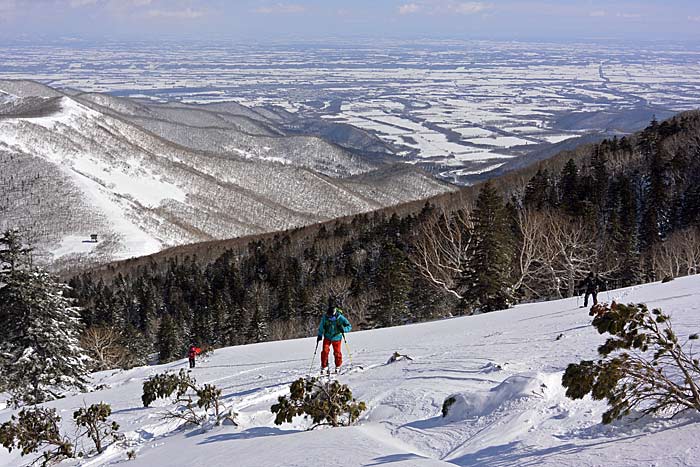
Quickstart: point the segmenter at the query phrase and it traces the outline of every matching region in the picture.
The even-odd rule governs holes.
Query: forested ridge
[[[483,184],[423,202],[344,219],[279,234],[229,243],[192,245],[180,250],[84,273],[69,280],[72,295],[78,300],[93,348],[108,342],[114,351],[104,367],[142,363],[150,353],[157,352],[162,362],[182,357],[189,342],[214,347],[312,335],[329,295],[338,296],[355,329],[387,326],[499,309],[521,301],[572,296],[582,278],[591,270],[599,273],[610,288],[699,272],[700,253],[700,112],[686,112],[661,123],[654,121],[642,133],[589,145]]]

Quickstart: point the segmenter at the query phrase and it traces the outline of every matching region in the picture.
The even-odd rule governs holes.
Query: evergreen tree
[[[282,270],[280,274],[278,287],[276,288],[279,299],[277,308],[274,319],[288,320],[294,318],[299,308],[299,300],[298,285],[300,284],[301,268],[297,259],[293,257],[286,259],[282,266]]]
[[[668,199],[666,177],[667,166],[660,148],[658,133],[658,122],[654,119],[651,124],[642,134],[639,145],[643,155],[647,160],[647,172],[644,178],[645,192],[641,225],[641,234],[642,250],[648,251],[663,238],[667,230],[668,214]]]
[[[167,314],[162,317],[158,332],[158,345],[159,359],[161,363],[169,362],[182,356],[180,351],[182,347],[180,344],[174,320],[170,315]]]
[[[247,311],[242,305],[236,304],[231,311],[230,320],[231,320],[227,335],[227,343],[230,345],[240,345],[246,343],[247,317]]]
[[[16,268],[27,267],[31,264],[31,253],[34,249],[23,246],[21,241],[19,232],[16,230],[6,230],[0,238],[0,273],[6,273],[10,274],[14,273]]]
[[[539,210],[541,210],[552,205],[552,189],[549,171],[546,169],[539,168],[537,172],[531,179],[525,189],[525,193],[523,199],[523,205],[528,208],[533,208]]]
[[[693,182],[689,183],[683,194],[683,201],[681,213],[681,226],[685,228],[693,225],[700,226],[700,186],[697,182],[700,178],[700,169],[695,171],[696,175],[688,177]]]
[[[649,158],[651,154],[655,153],[658,148],[659,138],[659,124],[654,115],[648,127],[643,130],[639,138],[638,145],[640,151],[645,158]]]
[[[416,276],[414,274],[411,288],[408,294],[408,305],[411,317],[416,321],[425,321],[442,317],[449,316],[449,310],[454,308],[451,303],[452,296],[437,289],[422,275]]]
[[[247,337],[248,342],[255,343],[265,342],[268,338],[267,320],[265,319],[265,315],[260,304],[256,304],[251,319],[246,337]]]
[[[608,192],[610,180],[610,175],[607,166],[607,158],[601,144],[596,146],[594,150],[594,154],[591,160],[591,164],[593,171],[592,201],[600,213],[604,210],[608,196]]]
[[[137,306],[138,328],[148,340],[154,342],[157,336],[157,320],[159,305],[153,282],[144,276],[139,276],[134,287],[134,294]]]
[[[513,303],[512,288],[513,283],[510,271],[513,258],[513,241],[511,228],[502,197],[491,183],[487,182],[480,191],[472,216],[473,228],[472,235],[473,249],[468,261],[467,267],[460,280],[460,284],[464,291],[465,301],[482,312],[487,312],[507,308]]]
[[[9,266],[0,270],[0,327],[3,331],[0,341],[3,351],[0,363],[0,375],[11,394],[14,404],[37,404],[59,397],[61,390],[74,389],[84,390],[89,358],[78,342],[82,328],[79,309],[73,305],[73,300],[65,296],[68,287],[46,272],[29,266],[23,258],[30,251],[22,246],[18,237],[5,234],[1,262]]]
[[[256,283],[250,288],[247,301],[253,309],[246,333],[246,338],[248,343],[258,343],[268,340],[268,329],[270,294],[270,289],[265,283]]]
[[[563,169],[561,175],[559,185],[559,193],[562,207],[566,213],[575,216],[580,215],[579,202],[579,171],[574,159],[569,159]]]
[[[405,255],[393,242],[389,242],[382,249],[379,259],[375,284],[378,296],[371,306],[371,319],[374,324],[381,326],[390,326],[401,324],[405,319],[410,319],[408,307],[408,293],[411,286],[408,262]]]
[[[620,258],[621,268],[621,275],[622,285],[626,286],[638,283],[639,279],[639,260],[637,226],[637,203],[636,194],[628,178],[624,177],[621,182],[620,193],[620,216],[621,234],[617,241],[617,250]]]

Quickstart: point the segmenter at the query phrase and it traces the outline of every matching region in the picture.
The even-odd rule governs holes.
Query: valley
[[[271,111],[264,114],[236,103],[213,106],[174,103],[160,104],[91,93],[69,95],[34,81],[0,81],[0,213],[0,230],[18,229],[36,249],[37,259],[61,269],[156,253],[164,248],[202,241],[254,235],[289,229],[425,198],[456,189],[407,164],[399,168],[382,159],[353,152],[316,136],[289,135],[280,128]],[[95,233],[99,242],[85,242]]]

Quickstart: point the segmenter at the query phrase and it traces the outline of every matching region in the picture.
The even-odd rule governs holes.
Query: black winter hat
[[[326,312],[329,316],[334,314],[336,306],[337,306],[337,302],[335,298],[331,296],[329,296],[328,302],[328,306]]]

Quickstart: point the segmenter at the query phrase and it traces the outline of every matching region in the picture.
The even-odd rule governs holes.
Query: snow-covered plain
[[[135,97],[205,103],[233,100],[252,107],[279,107],[300,116],[322,118],[330,122],[348,123],[374,133],[410,161],[428,161],[446,179],[478,170],[474,149],[481,149],[480,159],[526,154],[532,144],[556,143],[590,131],[628,132],[643,128],[654,114],[660,120],[674,112],[697,108],[700,97],[700,52],[696,45],[665,43],[555,43],[444,40],[364,40],[355,38],[351,41],[333,40],[320,44],[286,42],[282,44],[172,43],[55,44],[51,46],[0,44],[0,77],[29,78],[57,86]],[[578,121],[578,116],[609,112],[608,117]],[[478,128],[480,132],[462,131],[466,128]]]
[[[306,431],[307,423],[302,419],[277,427],[268,408],[288,390],[289,383],[308,372],[314,346],[313,338],[218,349],[192,372],[200,383],[214,383],[223,390],[225,400],[238,414],[239,427],[223,426],[204,432],[159,420],[159,414],[167,404],[143,409],[140,399],[142,382],[151,374],[186,367],[185,360],[159,366],[98,373],[92,380],[108,388],[87,394],[79,394],[49,404],[69,420],[74,408],[100,401],[108,401],[131,446],[112,446],[101,456],[74,462],[78,465],[181,466],[204,465],[208,467],[229,466],[451,466],[700,466],[700,415],[686,414],[671,420],[659,418],[629,419],[606,426],[599,423],[605,404],[589,400],[573,401],[566,398],[559,379],[567,364],[595,357],[597,346],[604,340],[591,326],[587,310],[579,308],[575,298],[545,303],[529,304],[492,314],[348,334],[353,365],[362,365],[363,371],[351,371],[340,377],[369,408],[355,427]],[[669,312],[677,332],[683,337],[700,329],[700,275],[659,283],[600,293],[602,301],[644,302]],[[0,450],[0,466],[18,466],[31,461]],[[455,393],[457,401],[447,418],[440,417],[443,399]],[[414,361],[386,362],[394,351],[410,355]],[[0,409],[0,422],[7,420],[13,411]],[[136,460],[126,461],[126,450],[135,449]]]

